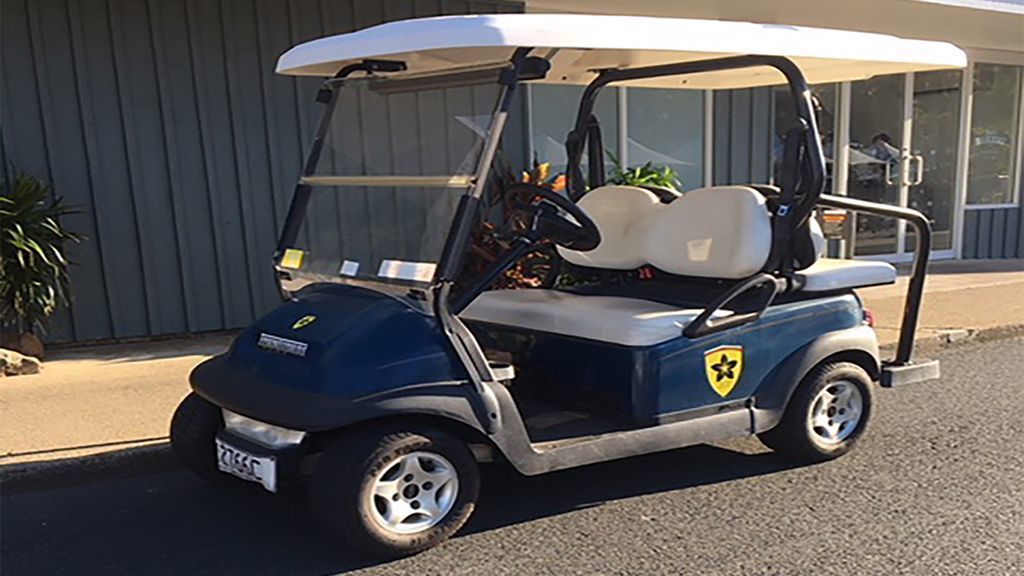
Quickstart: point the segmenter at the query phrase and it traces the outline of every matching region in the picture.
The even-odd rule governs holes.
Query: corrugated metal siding
[[[715,92],[713,105],[714,117],[713,146],[713,176],[715,185],[754,183],[766,183],[770,182],[771,137],[772,133],[771,120],[772,102],[770,88],[758,88],[722,91]]]
[[[358,1],[349,0],[2,0],[2,69],[0,73],[0,154],[21,170],[46,179],[82,213],[67,219],[68,226],[89,238],[73,250],[74,305],[56,316],[47,339],[57,341],[123,338],[241,327],[278,302],[268,261],[315,121],[315,79],[289,79],[272,74],[277,55],[298,42],[391,20],[448,13],[522,11],[522,4],[499,1],[429,0]]]
[[[963,257],[968,259],[1013,258],[1024,257],[1024,237],[1022,237],[1022,216],[1020,207],[1009,208],[973,209],[965,211],[963,246]]]

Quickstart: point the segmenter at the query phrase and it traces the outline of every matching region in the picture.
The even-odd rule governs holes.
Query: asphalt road
[[[854,452],[829,464],[793,468],[752,440],[682,450],[532,478],[518,477],[504,469],[487,470],[482,501],[472,522],[457,539],[411,559],[378,565],[321,538],[308,519],[301,494],[273,497],[257,490],[221,493],[182,471],[124,473],[75,486],[5,492],[0,503],[0,572],[5,576],[60,574],[257,574],[322,575],[356,570],[366,574],[702,574],[1024,574],[1024,339],[968,345],[941,353],[944,378],[940,383],[882,392],[871,430]]]

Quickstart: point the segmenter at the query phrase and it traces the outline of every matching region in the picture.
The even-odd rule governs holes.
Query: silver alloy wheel
[[[428,529],[442,521],[452,508],[458,496],[459,483],[456,469],[447,459],[437,453],[418,451],[400,456],[378,474],[374,480],[369,493],[370,509],[375,521],[382,527],[391,532],[404,535],[417,533]]]
[[[863,396],[859,388],[852,382],[841,380],[825,387],[816,395],[810,406],[807,424],[814,442],[825,447],[832,447],[846,440],[857,429],[863,414]]]

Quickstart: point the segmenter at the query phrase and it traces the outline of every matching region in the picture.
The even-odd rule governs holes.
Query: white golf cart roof
[[[555,14],[499,14],[437,17],[398,21],[299,44],[282,55],[277,63],[278,74],[331,77],[344,66],[370,58],[403,60],[409,70],[392,76],[406,77],[469,68],[485,67],[507,62],[514,48],[534,47],[533,54],[549,58],[552,67],[544,83],[585,84],[594,79],[596,69],[626,68],[739,55],[785,56],[797,62],[810,84],[862,79],[877,75],[966,66],[966,54],[950,43],[904,39],[887,35],[782,25],[724,21],[626,16]],[[760,86],[784,83],[782,75],[765,67],[639,80],[629,85],[672,88],[717,89]]]

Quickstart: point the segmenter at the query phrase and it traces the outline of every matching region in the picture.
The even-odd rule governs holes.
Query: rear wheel
[[[803,379],[790,400],[781,421],[775,428],[758,435],[759,439],[767,446],[780,453],[798,460],[814,462],[829,460],[840,456],[852,449],[866,429],[872,410],[873,395],[871,379],[862,367],[849,362],[836,362],[819,365]]]
[[[172,448],[177,457],[190,471],[212,482],[223,484],[231,479],[217,469],[215,439],[218,432],[223,426],[223,418],[220,408],[194,393],[190,393],[181,403],[174,413],[171,424],[170,437]]]
[[[479,473],[477,464],[467,446],[457,438],[438,430],[427,428],[392,429],[370,428],[340,437],[325,450],[318,463],[309,486],[311,508],[333,537],[344,540],[353,547],[373,556],[391,558],[414,554],[439,544],[460,529],[474,509],[479,489]]]

